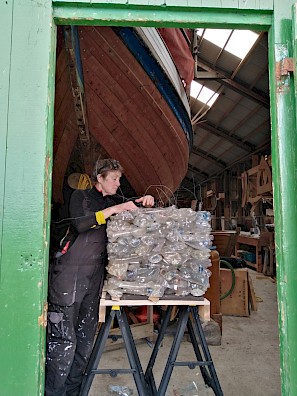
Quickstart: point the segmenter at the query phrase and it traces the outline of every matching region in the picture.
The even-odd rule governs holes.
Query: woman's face
[[[102,192],[103,196],[108,195],[114,195],[119,187],[120,185],[120,179],[122,175],[120,171],[118,170],[112,170],[107,173],[105,177],[101,176],[103,175],[98,175],[97,178],[99,185],[99,187]]]

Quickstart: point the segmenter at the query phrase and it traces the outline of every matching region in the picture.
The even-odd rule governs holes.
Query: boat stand
[[[209,317],[209,301],[203,298],[194,302],[180,300],[176,301],[161,300],[155,305],[167,305],[167,309],[165,317],[161,324],[156,342],[151,354],[145,374],[142,367],[124,307],[128,305],[132,306],[143,305],[152,305],[151,301],[143,300],[131,303],[119,301],[119,305],[113,305],[115,302],[103,300],[103,307],[110,306],[111,310],[107,317],[105,322],[101,324],[85,374],[80,396],[87,396],[92,384],[95,374],[108,374],[114,378],[119,374],[132,374],[136,385],[139,396],[164,396],[166,392],[171,376],[174,367],[181,366],[187,366],[192,370],[198,365],[205,383],[212,388],[216,396],[223,396],[223,394],[207,344],[198,313],[198,307],[199,305],[205,317]],[[130,369],[97,369],[115,316],[117,319],[130,365]],[[157,388],[154,377],[153,372],[154,365],[169,323],[173,305],[179,305],[179,316],[177,328],[159,387]],[[196,358],[196,361],[189,361],[177,362],[176,360],[181,343],[186,329],[187,328]]]

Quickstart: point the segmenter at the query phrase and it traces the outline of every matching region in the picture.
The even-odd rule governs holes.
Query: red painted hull
[[[187,171],[189,151],[188,141],[180,124],[169,106],[145,71],[112,29],[108,27],[79,27],[79,34],[81,59],[82,63],[88,128],[95,142],[104,148],[108,156],[118,159],[124,168],[126,177],[138,196],[148,191],[158,197],[159,191],[164,200],[164,195],[169,197],[179,186]],[[69,161],[77,142],[78,133],[73,102],[69,75],[66,62],[66,50],[62,48],[57,59],[54,155],[53,191],[53,199],[58,202],[62,200],[62,188]]]

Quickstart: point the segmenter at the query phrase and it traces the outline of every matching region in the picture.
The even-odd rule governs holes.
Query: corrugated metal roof
[[[197,75],[196,81],[220,94],[213,107],[209,108],[202,103],[191,99],[191,106],[192,120],[195,120],[193,127],[194,133],[194,146],[190,156],[188,174],[182,185],[192,190],[193,186],[204,182],[216,176],[234,164],[246,161],[255,153],[260,154],[270,154],[270,143],[271,139],[268,68],[268,44],[266,32],[261,32],[256,42],[244,60],[240,59],[203,38],[198,42]],[[215,72],[217,78],[213,78]]]

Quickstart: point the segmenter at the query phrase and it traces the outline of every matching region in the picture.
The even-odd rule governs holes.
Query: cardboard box
[[[249,309],[248,286],[248,271],[245,267],[244,269],[235,269],[235,286],[231,294],[221,301],[221,311],[223,315],[245,316],[249,316]],[[232,275],[231,270],[227,269],[220,269],[221,287],[221,295],[225,294],[231,288],[232,282]]]

